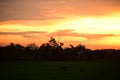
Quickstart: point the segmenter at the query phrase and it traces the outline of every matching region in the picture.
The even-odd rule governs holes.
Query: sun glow
[[[67,20],[67,21],[60,24],[58,25],[64,27],[66,29],[71,29],[76,31],[80,33],[84,33],[99,34],[108,34],[112,33],[117,34],[119,33],[120,35],[119,29],[120,31],[120,15],[119,17],[115,17],[114,16],[110,17],[96,17],[82,18],[78,18],[71,20]]]
[[[23,35],[22,34],[16,35],[7,35],[4,39],[4,36],[0,35],[1,44],[3,44],[11,42],[17,42],[25,44],[29,42],[30,43],[35,42],[39,44],[44,42],[48,40],[50,36],[54,36],[57,37],[58,35],[58,33],[54,33],[60,30],[72,30],[69,32],[61,32],[59,33],[61,36],[61,41],[67,43],[64,45],[69,45],[70,43],[74,45],[75,44],[81,43],[87,45],[87,47],[91,48],[95,48],[94,46],[98,45],[99,46],[103,45],[102,46],[102,47],[107,45],[112,47],[113,45],[119,47],[120,36],[120,16],[110,16],[104,17],[104,16],[102,17],[71,17],[63,20],[55,21],[51,21],[53,22],[49,25],[50,24],[43,25],[45,24],[37,23],[41,21],[37,21],[36,24],[35,24],[34,20],[32,24],[32,21],[29,22],[28,20],[25,24],[25,20],[22,24],[22,21],[17,21],[10,23],[8,22],[0,25],[0,32],[26,32],[31,31],[46,32],[42,34],[35,33]],[[97,34],[112,34],[116,36],[104,37],[104,36],[100,38],[96,38],[93,36],[91,40],[91,38],[89,38],[89,35],[92,35],[92,34],[96,34],[97,37]],[[82,36],[75,36],[76,33],[76,35],[83,34],[89,34],[88,37],[88,38],[85,37],[81,35]],[[99,48],[99,47],[95,47],[97,48]],[[106,48],[108,47],[103,47]],[[70,33],[72,34],[69,34]]]

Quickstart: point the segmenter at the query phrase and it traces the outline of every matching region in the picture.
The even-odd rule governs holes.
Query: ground
[[[63,62],[57,61],[47,61],[43,62],[35,61],[7,61],[5,62],[0,62],[0,80],[120,80],[120,62],[106,61],[87,61],[71,62],[67,62],[61,61]]]

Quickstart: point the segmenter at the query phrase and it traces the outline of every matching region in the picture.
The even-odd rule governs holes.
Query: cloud
[[[110,0],[111,5],[115,6],[120,8],[120,0]]]
[[[0,35],[18,35],[21,34],[19,35],[24,34],[35,34],[46,33],[46,32],[33,31],[26,31],[24,32],[0,32]]]
[[[77,37],[89,39],[93,39],[107,37],[119,36],[120,35],[110,34],[87,34],[83,33],[85,34],[80,34],[74,31],[74,30],[69,29],[67,30],[59,30],[52,33],[48,33],[43,31],[44,32],[40,31],[32,31],[18,32],[0,32],[0,35],[17,35],[22,36],[26,38],[30,38],[44,36],[48,37],[53,36],[53,37],[60,36],[69,37],[67,36],[72,37]]]
[[[110,34],[80,34],[76,32],[73,31],[75,30],[59,30],[57,31],[52,33],[49,35],[58,36],[66,36],[79,37],[90,39],[93,39],[107,37],[118,36],[120,35]]]
[[[46,32],[34,31],[28,31],[24,32],[0,32],[0,35],[5,35],[3,36],[8,35],[16,35],[19,36],[17,35],[22,36],[25,38],[29,38],[38,37],[40,35],[46,35]]]
[[[57,15],[52,15],[50,14],[51,8],[48,7],[52,5],[50,4],[54,1],[50,2],[47,0],[16,0],[18,1],[14,0],[0,0],[0,10],[1,14],[0,17],[0,21],[13,20],[50,20],[63,19],[66,17]]]
[[[120,7],[119,3],[120,5],[120,1],[116,0],[71,0],[71,4],[68,6],[70,6],[72,10],[71,13],[75,14],[79,16],[79,15],[84,16],[96,16],[109,15],[113,13],[114,11],[118,11],[119,13]]]
[[[104,15],[108,15],[115,10],[119,11],[120,9],[120,0],[0,0],[0,21],[13,20],[50,20],[63,19],[73,15],[82,16],[87,16]]]

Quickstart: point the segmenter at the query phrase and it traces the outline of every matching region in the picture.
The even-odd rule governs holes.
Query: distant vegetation
[[[69,45],[71,46],[69,48],[65,48],[63,49],[62,47],[64,43],[59,43],[55,40],[56,39],[52,37],[47,43],[45,43],[38,47],[39,46],[35,46],[37,45],[33,43],[34,44],[29,44],[29,45],[25,47],[19,44],[10,43],[10,44],[4,47],[0,46],[0,59],[1,61],[12,60],[28,60],[47,61],[49,60],[53,61],[72,61],[89,60],[115,60],[120,61],[120,50],[110,49],[93,50],[91,50],[87,48],[83,45],[79,44],[78,46]]]

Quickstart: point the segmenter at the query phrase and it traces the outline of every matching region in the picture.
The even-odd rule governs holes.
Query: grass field
[[[120,63],[116,62],[112,62],[94,61],[89,61],[71,62],[39,62],[24,62],[20,61],[14,62],[15,61],[11,62],[10,61],[8,62],[0,62],[0,80],[120,80]]]

